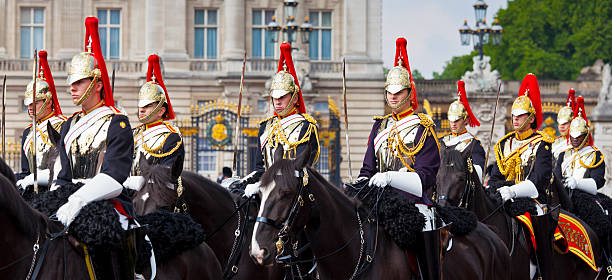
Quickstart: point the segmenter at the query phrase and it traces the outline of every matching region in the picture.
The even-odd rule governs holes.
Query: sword
[[[500,96],[500,91],[502,83],[500,82],[498,89],[497,97],[493,115],[493,121],[491,127],[490,135],[488,145],[486,156],[483,168],[482,181],[484,185],[485,174],[486,176],[487,163],[489,158],[492,141],[493,134],[495,123],[496,114]]]
[[[237,162],[238,152],[237,150],[239,137],[240,119],[241,117],[242,97],[244,81],[246,61],[246,52],[245,50],[244,55],[240,82],[239,95],[237,113],[236,124],[234,136],[233,159],[232,168],[233,174],[237,174]]]
[[[34,181],[34,191],[37,195],[38,193],[37,171],[36,148],[37,150],[36,141],[37,126],[36,117],[37,113],[36,108],[36,79],[38,68],[38,53],[36,49],[34,51],[34,58],[33,79],[33,83],[32,92],[33,98],[32,105],[33,103],[32,125],[33,137],[32,141],[33,145],[31,151],[33,155],[32,158],[33,158],[32,162],[33,162],[31,170],[33,175]]]
[[[111,92],[114,92],[115,75],[115,67],[113,67],[113,69],[111,81]]]
[[[6,125],[5,117],[5,113],[6,93],[6,75],[5,73],[4,78],[2,92],[2,119],[1,128],[2,152],[2,156],[3,160],[6,160],[6,155],[5,150],[6,152],[5,145],[5,123]]]
[[[345,139],[347,151],[346,154],[348,162],[348,167],[349,181],[353,183],[352,169],[350,155],[350,149],[348,129],[348,112],[347,103],[346,80],[346,72],[345,59],[343,56],[342,63],[342,81],[343,101],[344,109],[345,131]]]

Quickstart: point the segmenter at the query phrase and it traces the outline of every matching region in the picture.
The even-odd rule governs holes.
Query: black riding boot
[[[417,251],[417,256],[421,279],[428,280],[436,280],[441,279],[441,232],[440,228],[435,230],[425,231],[420,234],[422,239],[419,243],[419,247]]]

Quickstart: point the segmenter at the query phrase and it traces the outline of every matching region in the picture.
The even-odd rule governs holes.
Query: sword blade
[[[5,114],[6,94],[6,79],[7,77],[5,73],[3,80],[2,97],[2,121],[1,125],[2,149],[2,159],[6,161],[6,148],[5,143],[6,145],[5,130],[6,121],[5,118]]]
[[[353,182],[352,165],[351,166],[350,149],[349,139],[348,126],[348,112],[347,101],[346,78],[346,64],[344,56],[342,62],[342,80],[343,102],[344,111],[345,131],[345,136],[346,148],[347,152],[346,153],[348,164],[348,173],[350,182]]]
[[[38,69],[38,53],[36,49],[34,51],[34,56],[33,79],[33,93],[32,91],[33,98],[32,105],[33,109],[32,120],[32,131],[33,135],[32,140],[32,150],[31,148],[33,162],[31,170],[34,178],[34,191],[37,195],[38,193],[37,168],[37,156],[36,158],[37,150],[36,138],[37,130],[37,123],[36,118],[37,112],[36,107],[37,103],[36,96],[36,80]]]
[[[237,170],[238,144],[240,129],[241,110],[242,104],[242,100],[244,80],[245,73],[246,59],[246,50],[244,53],[240,84],[238,102],[237,115],[235,127],[233,151],[233,159],[232,166],[233,174],[237,174]]]
[[[498,87],[498,90],[496,102],[494,109],[493,117],[490,134],[485,161],[483,168],[482,177],[482,182],[484,185],[484,181],[486,173],[487,165],[490,153],[491,146],[495,123],[496,118],[496,114],[498,106],[500,96],[500,92],[502,83],[500,80],[500,83]]]

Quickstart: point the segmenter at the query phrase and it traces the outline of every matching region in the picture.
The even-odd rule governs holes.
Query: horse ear
[[[282,159],[283,159],[284,153],[284,146],[279,144],[276,149],[273,156],[274,162],[276,162]]]
[[[51,123],[52,122],[47,122],[47,129],[49,138],[51,142],[54,146],[58,146],[58,144],[60,141],[61,137],[60,133],[55,130]]]
[[[311,153],[312,149],[310,145],[308,144],[306,144],[306,146],[304,150],[298,155],[297,156],[295,160],[296,166],[296,168],[302,169],[303,168],[307,165],[310,160]]]

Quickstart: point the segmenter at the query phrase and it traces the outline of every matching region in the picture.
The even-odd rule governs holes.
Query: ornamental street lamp
[[[282,26],[277,23],[274,16],[271,22],[266,26],[266,30],[270,31],[272,36],[272,40],[275,44],[278,40],[278,34],[281,30],[284,34],[284,40],[290,43],[297,42],[298,37],[298,33],[301,33],[302,42],[305,44],[309,44],[310,34],[313,29],[311,24],[306,16],[302,25],[298,26],[295,20],[297,10],[298,0],[283,0],[284,11],[286,18],[286,23]]]
[[[477,0],[474,5],[476,24],[474,29],[471,29],[467,23],[467,20],[464,20],[464,24],[459,29],[461,44],[466,46],[470,44],[470,39],[473,40],[474,48],[478,50],[480,58],[482,61],[483,53],[483,46],[490,43],[494,45],[500,45],[503,31],[496,18],[492,27],[489,27],[486,23],[486,10],[488,6],[483,0]]]

